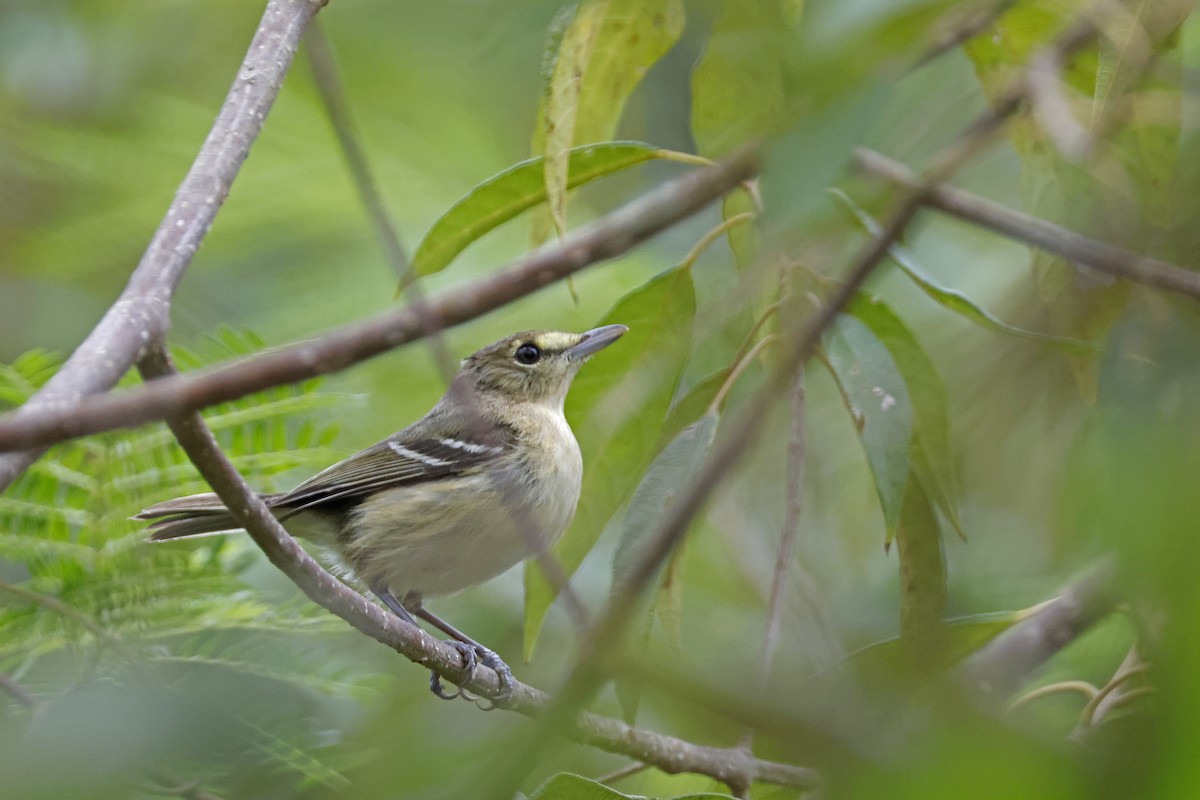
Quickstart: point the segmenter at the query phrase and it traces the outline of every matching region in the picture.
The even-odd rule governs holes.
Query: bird
[[[532,329],[510,335],[464,358],[447,391],[426,415],[391,436],[336,463],[285,492],[259,495],[288,533],[329,548],[352,579],[376,595],[394,614],[415,625],[417,616],[443,631],[462,655],[468,677],[480,662],[498,672],[501,698],[515,685],[511,669],[492,651],[424,608],[423,598],[449,594],[486,581],[554,543],[570,524],[581,492],[583,464],[578,444],[564,414],[564,401],[573,380],[584,362],[628,332],[626,325],[610,324],[580,333]],[[233,516],[213,492],[160,501],[133,517],[149,523],[149,542],[240,531]],[[430,679],[434,693],[448,699],[458,694],[445,694],[435,672]]]

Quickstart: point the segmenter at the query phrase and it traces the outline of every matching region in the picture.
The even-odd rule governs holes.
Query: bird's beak
[[[566,350],[565,353],[570,361],[583,361],[618,339],[628,331],[628,327],[620,324],[612,324],[587,331],[582,334],[580,340],[574,345]]]

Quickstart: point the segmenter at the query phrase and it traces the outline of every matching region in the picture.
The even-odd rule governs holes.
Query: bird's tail
[[[161,541],[185,537],[234,532],[241,528],[217,496],[211,492],[172,499],[149,507],[132,517],[138,520],[151,520],[149,541]],[[270,501],[270,496],[265,496],[264,500]]]

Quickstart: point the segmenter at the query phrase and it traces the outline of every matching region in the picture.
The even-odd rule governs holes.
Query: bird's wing
[[[399,434],[338,462],[275,499],[274,507],[287,509],[287,515],[316,506],[359,498],[374,492],[407,484],[445,477],[473,470],[511,452],[511,442],[500,439],[484,442],[465,441],[457,438],[412,438]]]

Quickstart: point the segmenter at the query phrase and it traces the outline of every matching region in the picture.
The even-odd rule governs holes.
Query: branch
[[[1200,301],[1200,272],[1136,253],[1092,239],[1039,218],[1006,207],[971,193],[947,186],[936,186],[929,191],[925,205],[1053,254],[1136,283],[1181,294]],[[910,190],[919,185],[919,178],[904,165],[870,149],[859,149],[855,155],[859,168]]]
[[[757,155],[749,149],[716,166],[695,170],[662,186],[593,223],[483,279],[423,303],[420,307],[394,310],[365,321],[329,331],[317,339],[270,351],[223,367],[167,377],[138,388],[53,406],[25,407],[0,418],[0,451],[42,446],[80,436],[135,425],[242,397],[257,391],[338,370],[422,337],[430,319],[440,329],[462,324],[598,262],[620,255],[671,225],[695,213],[757,172]]]
[[[501,688],[497,674],[489,668],[480,665],[471,676],[464,672],[460,652],[378,606],[327,572],[291,538],[222,452],[198,413],[189,411],[166,420],[187,455],[233,515],[238,525],[244,527],[269,560],[295,583],[307,597],[349,623],[354,628],[393,649],[410,660],[484,697],[496,698]],[[568,735],[574,740],[643,761],[669,773],[697,773],[725,781],[730,775],[808,789],[816,784],[815,772],[801,768],[754,758],[739,750],[701,746],[673,737],[633,728],[616,720],[584,712],[571,721]],[[505,707],[529,717],[538,717],[549,703],[549,696],[534,688],[516,681]],[[151,385],[166,379],[174,370],[162,349],[148,353],[139,365]]]
[[[1036,669],[1114,608],[1116,601],[1112,586],[1115,569],[1111,559],[1096,567],[1064,589],[1060,595],[1044,604],[1032,615],[1001,634],[967,659],[962,669],[962,680],[987,704],[1002,708],[1005,701]]]
[[[168,330],[171,297],[228,194],[231,185],[276,98],[305,28],[323,3],[315,0],[269,0],[261,21],[217,119],[122,294],[58,372],[12,418],[21,419],[74,406],[81,398],[110,389],[130,369],[147,345]],[[0,453],[0,492],[7,488],[43,451]],[[47,442],[27,444],[21,447],[39,447]]]
[[[22,686],[18,682],[5,672],[0,672],[0,689],[12,696],[18,703],[30,709],[35,709],[39,706],[37,700]]]

